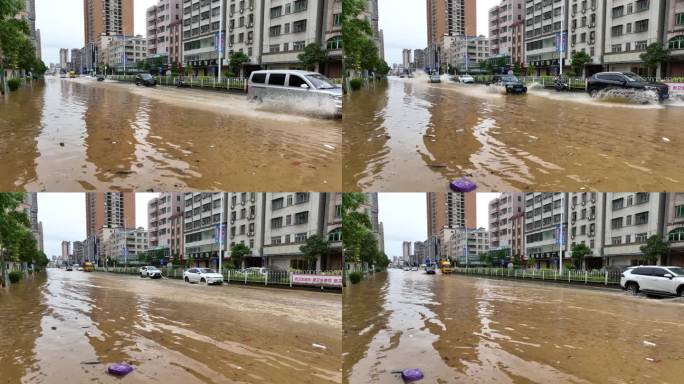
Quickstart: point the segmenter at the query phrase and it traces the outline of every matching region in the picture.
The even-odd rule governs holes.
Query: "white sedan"
[[[162,271],[157,268],[153,266],[144,266],[139,269],[140,276],[144,278],[144,277],[157,278],[161,278],[162,276]]]
[[[184,277],[184,281],[188,283],[204,283],[209,285],[213,284],[217,284],[219,285],[223,284],[224,280],[223,276],[211,269],[207,268],[192,268],[185,271],[183,275]]]
[[[460,76],[459,77],[459,81],[464,84],[474,84],[475,82],[474,78],[472,76],[468,75],[462,75]]]

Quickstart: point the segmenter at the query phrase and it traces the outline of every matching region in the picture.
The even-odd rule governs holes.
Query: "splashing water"
[[[647,90],[648,91],[630,89],[607,89],[597,92],[595,100],[603,102],[635,104],[659,104],[659,99],[658,95],[655,91]]]

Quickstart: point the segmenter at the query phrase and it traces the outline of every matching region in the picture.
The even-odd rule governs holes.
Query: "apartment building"
[[[521,261],[526,260],[525,245],[525,218],[524,211],[520,213],[516,213],[511,216],[511,257],[515,260]],[[490,242],[491,245],[491,239]]]
[[[61,255],[62,259],[67,261],[70,260],[71,252],[71,243],[68,241],[62,241],[61,246]]]
[[[177,243],[171,245],[173,224],[171,218],[179,215],[182,217],[183,211],[184,197],[183,193],[175,192],[171,193],[162,193],[156,198],[149,201],[147,209],[148,217],[148,240],[149,248],[153,250],[164,250],[166,255],[172,257],[179,255],[178,253],[173,253],[178,251]]]
[[[403,49],[402,52],[402,64],[403,68],[409,70],[413,68],[412,63],[412,59],[411,57],[412,53],[410,49]]]
[[[148,232],[143,227],[138,228],[113,228],[108,236],[105,236],[104,245],[105,255],[109,261],[117,265],[143,265],[147,262],[139,257],[148,249]]]
[[[503,57],[508,58],[508,63],[513,65],[513,51],[514,43],[513,39],[514,33],[514,25],[519,24],[523,22],[524,8],[524,0],[502,0],[499,4],[489,9],[489,27],[490,53],[492,57]]]
[[[427,218],[428,238],[435,236],[441,236],[443,228],[459,228],[461,227],[476,228],[476,195],[474,192],[468,193],[461,193],[451,192],[437,193],[431,192],[426,194],[427,202]]]
[[[264,0],[263,42],[262,53],[262,66],[266,69],[297,69],[302,67],[298,57],[304,50],[306,46],[312,43],[321,44],[322,31],[324,12],[324,0],[295,0],[291,1],[275,0]]]
[[[110,192],[98,193],[90,192],[86,194],[86,226],[88,236],[96,235],[100,229],[104,227],[109,228],[123,227],[128,228],[135,228],[135,197],[133,192]]]
[[[326,215],[326,232],[329,248],[329,254],[321,262],[321,270],[340,270],[343,268],[342,237],[342,193],[337,192],[327,194]],[[382,223],[378,223],[378,246],[381,251],[384,250],[384,237]]]
[[[182,20],[178,21],[173,21],[168,25],[169,30],[168,35],[169,41],[168,45],[169,51],[168,61],[171,66],[175,65],[178,69],[183,66],[183,44],[182,40],[183,32],[183,24]]]
[[[607,267],[615,267],[637,265],[642,255],[640,247],[645,244],[648,238],[654,235],[663,235],[665,211],[665,194],[661,193],[606,193],[606,206],[604,242],[604,252]]]
[[[216,193],[184,193],[184,245],[185,249],[184,254],[186,263],[193,266],[217,268],[219,257],[226,261],[229,248],[227,225],[228,217],[228,197],[226,193],[214,192]]]
[[[578,193],[569,193],[568,196],[570,202],[568,218],[569,238],[567,251],[571,253],[576,244],[583,244],[590,248],[591,252],[585,259],[583,263],[585,269],[599,269],[604,266],[603,254],[605,215],[605,194],[593,192],[580,192]]]
[[[442,63],[447,63],[452,67],[457,69],[461,72],[467,72],[472,69],[479,67],[479,65],[490,57],[489,37],[481,36],[445,36],[443,41],[442,58]]]
[[[105,34],[125,35],[129,36],[134,34],[134,11],[133,0],[84,0],[84,31],[85,35],[84,40],[87,43],[95,42],[100,35]]]
[[[250,61],[246,63],[244,69],[248,72],[254,69],[257,69],[260,63],[262,50],[263,16],[264,12],[262,0],[229,0],[229,8],[227,18],[228,37],[227,41],[228,45],[227,51],[229,56],[236,52],[241,52],[248,56]]]
[[[68,70],[69,54],[69,50],[65,48],[61,48],[59,52],[60,68],[63,70]]]
[[[81,265],[87,260],[85,257],[84,246],[83,242],[79,241],[73,241],[72,244],[72,250],[74,262],[77,263]]]
[[[515,64],[516,63],[523,65],[525,58],[525,49],[524,38],[525,22],[516,22],[511,25],[511,36],[512,40],[511,45],[511,62]]]
[[[567,55],[568,0],[527,0],[525,6],[525,62],[527,66],[534,66],[537,75],[551,75],[559,72],[561,58],[565,60]],[[561,44],[562,40],[566,44]],[[564,61],[564,65],[569,64]]]
[[[525,246],[527,259],[534,259],[534,265],[538,268],[558,268],[561,253],[564,261],[568,260],[570,256],[565,250],[567,228],[568,200],[567,193],[535,193],[525,193]]]
[[[680,0],[667,0],[665,23],[664,40],[671,53],[671,59],[668,64],[668,75],[674,77],[680,77],[684,76],[684,1]]]
[[[489,202],[489,237],[491,249],[507,249],[509,256],[512,255],[513,239],[513,216],[522,214],[524,205],[523,202],[524,194],[516,192],[503,192],[499,198],[494,199]]]
[[[451,248],[450,254],[455,256],[456,263],[461,266],[478,266],[483,264],[481,258],[484,254],[488,252],[490,248],[489,231],[484,228],[460,228],[454,229],[447,246]]]
[[[416,69],[424,69],[426,65],[425,62],[425,51],[422,49],[416,49],[413,51],[414,61],[414,65]]]
[[[118,72],[127,72],[135,69],[138,62],[147,60],[147,39],[140,35],[135,36],[109,36],[112,38],[106,47],[106,51],[103,49],[105,57],[103,61],[108,67],[114,69]]]
[[[411,259],[412,251],[412,243],[409,241],[404,241],[402,244],[402,257],[405,263],[410,263]]]
[[[300,248],[310,236],[317,234],[325,236],[327,234],[325,209],[328,196],[324,193],[317,193],[300,192],[296,193],[267,193],[265,221],[264,221],[266,237],[264,240],[263,253],[267,259],[268,267],[284,270],[290,269],[309,269],[308,262],[301,253]],[[316,270],[320,268],[320,260],[317,260]]]
[[[605,19],[608,2],[596,0],[571,0],[569,16],[570,42],[568,61],[569,65],[572,60],[572,55],[578,52],[583,52],[589,55],[593,60],[585,66],[585,75],[590,76],[602,70],[604,47]]]
[[[420,241],[416,241],[414,242],[413,243],[413,254],[414,256],[416,261],[420,264],[424,263],[426,259],[425,244],[424,242]]]
[[[665,197],[665,203],[664,234],[666,234],[671,247],[671,252],[669,256],[666,260],[660,262],[665,265],[671,265],[684,266],[684,193],[667,193]]]
[[[185,261],[184,230],[184,206],[181,212],[172,214],[169,219],[169,228],[170,232],[169,237],[169,254],[172,259],[177,259],[182,265]]]
[[[227,66],[227,58],[225,54],[225,24],[226,0],[183,0],[183,33],[182,37],[183,47],[183,59],[184,67],[192,68],[193,74],[204,76],[218,76],[219,57],[223,58],[222,66]]]
[[[610,71],[629,71],[648,76],[648,71],[641,60],[640,56],[650,44],[662,41],[665,25],[665,0],[615,0],[610,3],[610,7],[606,10],[604,60],[605,68]],[[660,74],[661,68],[657,68]]]
[[[159,0],[157,4],[149,7],[146,11],[147,49],[147,57],[152,58],[161,58],[164,65],[179,62],[177,61],[172,61],[172,54],[171,50],[174,44],[180,43],[178,39],[172,39],[172,33],[171,24],[177,25],[182,22],[182,12],[181,8],[182,0]]]
[[[82,67],[81,50],[79,49],[71,49],[71,64],[70,69],[78,74],[82,73],[83,69]]]
[[[343,77],[343,66],[342,62],[343,58],[342,31],[342,0],[326,0],[324,3],[324,18],[323,35],[322,40],[325,44],[328,54],[328,62],[321,71],[327,76],[333,78],[338,78]],[[384,46],[381,35],[376,41],[378,45],[378,52],[381,57],[384,55]],[[377,10],[377,1],[374,0],[376,5]]]
[[[244,257],[243,262],[245,267],[260,267],[266,265],[265,260],[262,260],[262,249],[265,229],[263,225],[265,212],[266,197],[266,193],[245,192],[228,194],[229,206],[229,243],[228,252],[234,244],[242,244],[250,248],[251,252],[250,257]],[[235,266],[239,268],[242,266]]]

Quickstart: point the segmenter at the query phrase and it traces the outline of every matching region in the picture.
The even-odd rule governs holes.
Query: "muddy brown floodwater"
[[[90,78],[65,79],[50,78],[0,98],[0,185],[0,190],[71,191],[117,189],[154,190],[341,190],[341,163],[342,123],[331,119],[321,119],[304,115],[273,112],[249,103],[243,95],[166,87],[146,88],[110,81],[99,83]]]
[[[345,190],[442,191],[447,189],[448,181],[465,176],[476,180],[483,190],[605,190],[678,190],[684,188],[684,177],[681,172],[684,161],[680,151],[684,144],[684,101],[669,101],[662,104],[637,104],[628,98],[596,101],[581,93],[560,93],[534,88],[526,95],[506,95],[497,87],[457,84],[445,77],[441,84],[428,84],[424,75],[412,79],[391,78],[385,83],[346,96],[344,100],[344,155],[343,174]]]
[[[124,378],[124,382],[139,383],[161,382],[166,383],[339,383],[341,379],[341,295],[314,292],[232,286],[215,287],[186,284],[179,280],[150,280],[131,276],[52,270],[0,291],[0,383],[116,383],[120,380],[105,373],[110,363],[130,362],[136,369]]]
[[[620,291],[597,290],[475,278],[455,275],[448,276],[391,270],[346,289],[344,296],[344,383],[355,384],[376,383],[401,384],[401,377],[391,372],[411,368],[422,368],[427,383],[681,383],[684,375],[684,302],[679,299],[658,300],[644,297],[632,297]]]

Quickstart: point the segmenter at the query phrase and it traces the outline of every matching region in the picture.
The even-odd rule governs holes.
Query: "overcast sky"
[[[84,31],[83,0],[36,0],[36,28],[41,30],[42,57],[46,65],[59,62],[59,48],[81,48],[85,45],[84,38]],[[145,12],[148,7],[156,4],[158,0],[134,0],[135,7],[134,16],[134,30],[136,34],[145,35],[146,27]]]
[[[383,222],[384,232],[385,252],[389,258],[402,255],[402,241],[423,241],[427,239],[427,209],[425,193],[379,193],[379,221]],[[478,193],[476,199],[477,227],[488,228],[488,202],[500,195],[499,193]]]
[[[394,63],[402,63],[402,52],[403,48],[414,49],[424,49],[427,45],[427,5],[426,0],[379,0],[379,28],[384,30],[385,50],[385,59],[390,66]],[[477,0],[477,28],[478,34],[488,36],[488,10],[493,6],[499,4],[501,0]]]
[[[61,255],[61,244],[62,240],[71,241],[83,241],[86,237],[85,193],[38,193],[38,220],[43,223],[43,232],[45,253],[48,257]],[[142,227],[147,228],[147,203],[159,193],[136,193],[136,227]]]

